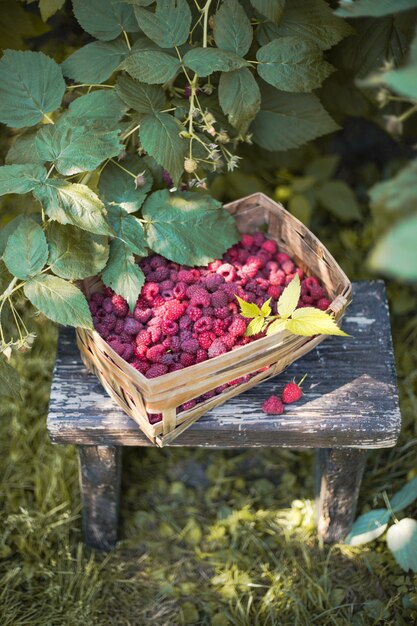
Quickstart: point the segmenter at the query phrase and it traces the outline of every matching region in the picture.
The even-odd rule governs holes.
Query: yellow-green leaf
[[[247,302],[236,296],[237,300],[239,301],[240,309],[240,314],[244,317],[249,318],[253,318],[257,317],[261,315],[261,310],[256,304]]]
[[[268,326],[267,333],[266,333],[268,336],[282,331],[286,329],[290,320],[284,319],[277,319]]]
[[[256,335],[262,331],[264,326],[265,321],[263,317],[262,316],[258,316],[251,320],[251,321],[248,325],[246,330],[245,335],[249,337],[255,335]]]
[[[300,280],[298,274],[296,274],[293,279],[286,288],[285,288],[278,301],[278,313],[282,318],[287,319],[295,310],[298,303],[300,297],[301,289]]]
[[[325,312],[313,307],[303,307],[294,311],[292,318],[287,323],[287,329],[292,333],[297,335],[308,336],[324,334],[329,335],[349,336],[338,327],[333,317]]]
[[[271,313],[271,309],[270,305],[271,299],[270,297],[262,306],[261,309],[261,313],[263,317],[266,317],[270,315]]]

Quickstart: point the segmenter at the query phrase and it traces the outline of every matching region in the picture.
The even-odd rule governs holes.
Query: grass
[[[320,545],[315,536],[312,495],[312,454],[285,450],[227,451],[127,449],[124,461],[122,512],[122,540],[117,549],[108,556],[88,551],[81,542],[80,513],[76,451],[72,446],[51,446],[46,434],[45,419],[57,331],[47,322],[39,318],[31,321],[40,337],[31,353],[17,360],[24,381],[23,398],[0,406],[1,457],[0,623],[4,626],[90,626],[174,625],[241,626],[411,624],[417,620],[416,576],[405,575],[396,565],[382,540],[362,548]],[[383,506],[381,494],[385,489],[390,494],[416,472],[415,451],[416,366],[415,327],[406,328],[398,315],[396,338],[405,427],[398,448],[371,453],[362,489],[360,506]]]

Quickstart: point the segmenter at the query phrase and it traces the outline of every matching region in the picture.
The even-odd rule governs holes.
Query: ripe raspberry
[[[211,390],[207,392],[206,392],[201,396],[202,400],[208,400],[215,396],[215,390]]]
[[[154,282],[147,282],[143,287],[141,293],[141,297],[142,297],[147,301],[152,303],[159,292],[159,284]]]
[[[202,315],[204,316],[213,317],[214,315],[214,308],[210,306],[206,307],[203,307],[202,310]]]
[[[175,299],[174,298],[173,290],[171,289],[161,290],[161,297],[166,301]]]
[[[185,309],[185,305],[175,300],[166,302],[165,307],[164,319],[174,321],[178,320],[183,314]]]
[[[300,386],[294,382],[290,382],[285,386],[283,391],[281,395],[282,402],[285,404],[290,404],[297,401],[301,398],[303,394],[302,390]],[[301,381],[300,384],[301,386]]]
[[[195,274],[190,270],[182,269],[178,271],[178,280],[185,283],[189,285],[195,282]]]
[[[214,333],[218,336],[223,336],[229,324],[229,322],[227,319],[223,319],[217,318],[219,319],[215,319],[212,325],[212,329]]]
[[[202,349],[208,350],[216,338],[216,336],[214,332],[208,331],[209,332],[205,332],[198,335],[198,340],[199,344]]]
[[[114,340],[109,343],[109,344],[112,349],[120,356],[123,356],[125,348],[124,344],[123,344],[118,340]]]
[[[173,293],[175,297],[179,300],[183,300],[186,296],[186,292],[187,286],[185,282],[177,282],[173,288]]]
[[[229,387],[227,383],[222,385],[221,385],[215,388],[215,390],[216,394],[220,394],[224,391]]]
[[[278,300],[283,291],[283,287],[272,285],[270,285],[267,291],[267,295],[276,300]]]
[[[243,336],[245,335],[247,325],[245,321],[242,317],[237,316],[233,320],[230,325],[228,329],[228,333],[236,337]]]
[[[131,366],[135,369],[142,374],[146,373],[150,366],[148,362],[144,361],[136,360],[131,363]]]
[[[294,273],[295,267],[294,263],[290,260],[282,262],[281,265],[281,267],[285,274],[289,275]]]
[[[113,307],[112,298],[108,297],[104,299],[102,305],[103,310],[107,313],[112,313],[113,311]]]
[[[98,303],[90,300],[89,303],[89,307],[90,311],[93,316],[96,315],[99,309],[99,307]]]
[[[209,274],[205,277],[204,284],[206,288],[209,292],[215,292],[218,287],[223,284],[225,283],[224,279],[222,275],[215,273],[217,274]]]
[[[178,358],[172,353],[166,353],[161,357],[160,362],[168,366],[170,366],[176,362],[176,358]]]
[[[193,336],[191,330],[187,329],[185,330],[181,330],[179,334],[180,341],[182,342],[187,341],[187,340],[192,338]]]
[[[180,329],[187,329],[191,328],[192,322],[191,318],[187,315],[183,315],[179,320],[179,325]]]
[[[322,298],[316,303],[316,307],[321,310],[326,311],[329,307],[331,305],[331,301],[326,298]]]
[[[238,307],[236,303],[235,302],[231,302],[230,304],[229,302],[228,308],[230,312],[230,314],[235,315],[238,313]],[[262,307],[262,302],[261,305]]]
[[[149,308],[139,308],[137,305],[134,310],[134,317],[137,321],[145,324],[151,318],[152,314],[152,310]]]
[[[247,260],[250,255],[249,250],[245,249],[240,249],[238,253],[237,261],[242,264],[242,265],[246,263]]]
[[[191,305],[187,307],[186,312],[190,319],[194,322],[195,322],[202,317],[202,313],[201,309],[196,306],[192,305]]]
[[[222,341],[228,350],[232,349],[236,342],[236,338],[234,335],[226,333],[222,337]]]
[[[208,355],[207,351],[201,348],[199,348],[196,354],[196,363],[200,363],[205,361],[208,359]]]
[[[103,318],[101,320],[101,324],[109,330],[109,332],[115,329],[116,324],[118,320],[117,319],[114,314],[108,314]]]
[[[268,288],[269,284],[270,284],[268,280],[262,277],[257,277],[255,280],[258,286],[261,290],[266,291]]]
[[[130,344],[124,344],[125,346],[123,357],[125,360],[129,362],[133,357],[134,355],[134,350],[135,346],[134,345],[129,343]]]
[[[170,278],[174,283],[175,284],[178,280],[178,271],[176,270],[172,270],[171,268],[170,273]]]
[[[319,287],[320,287],[320,284],[317,278],[312,276],[307,276],[303,281],[303,285],[305,285],[310,291],[312,288]]]
[[[248,374],[243,376],[242,376],[231,381],[229,381],[228,386],[232,386],[241,384],[248,381],[250,379],[250,375]]]
[[[295,273],[299,275],[300,281],[304,278],[304,271],[300,268],[296,268]]]
[[[186,352],[182,352],[180,356],[180,362],[184,367],[188,367],[196,363],[196,356],[193,354]]]
[[[224,307],[216,308],[214,310],[214,316],[219,319],[223,320],[227,318],[230,314],[229,306],[222,306]]]
[[[230,283],[236,279],[236,271],[234,267],[234,266],[229,263],[222,263],[216,271],[219,275],[223,277],[226,283]]]
[[[172,352],[176,353],[180,352],[181,348],[181,340],[179,336],[177,335],[173,335],[175,336],[170,336],[170,346],[169,346],[172,351]]]
[[[103,295],[106,297],[110,297],[110,298],[114,295],[114,291],[109,287],[104,287],[103,291]]]
[[[123,297],[118,295],[114,295],[112,298],[113,309],[116,316],[121,318],[126,317],[127,314],[129,309],[126,301]]]
[[[262,232],[258,231],[256,232],[255,232],[253,236],[254,242],[254,246],[259,247],[257,248],[261,247],[265,240],[266,239],[264,234]]]
[[[148,414],[148,419],[150,424],[152,424],[159,423],[161,420],[162,422],[162,414],[160,413],[156,414]],[[165,171],[164,172],[165,174]]]
[[[162,331],[165,334],[170,336],[172,335],[176,335],[178,331],[179,327],[177,323],[171,320],[163,320],[161,325]]]
[[[222,265],[222,261],[218,259],[217,259],[212,262],[208,264],[208,269],[213,272],[216,272],[218,268]]]
[[[220,338],[216,338],[213,342],[208,349],[208,354],[209,358],[213,358],[221,355],[227,352],[227,348],[226,347]]]
[[[262,405],[263,412],[269,415],[281,415],[284,411],[284,407],[282,402],[280,398],[275,395],[271,395]]]
[[[210,296],[208,292],[202,287],[198,285],[192,285],[188,287],[186,293],[188,298],[190,298],[190,302],[191,306],[199,306],[206,307],[210,305]]]
[[[287,261],[291,261],[290,257],[285,253],[281,252],[276,255],[276,257],[275,257],[279,264],[281,264]]]
[[[276,270],[278,271],[271,272],[269,276],[269,282],[271,285],[278,286],[283,286],[285,283],[285,275],[283,271],[281,270]]]
[[[147,330],[140,330],[136,337],[136,345],[139,345],[150,346],[150,345],[152,341],[151,333]]]
[[[168,371],[168,366],[160,363],[153,365],[146,371],[145,376],[148,378],[153,378],[158,377],[167,373]]]
[[[235,300],[235,296],[238,295],[241,297],[245,294],[242,288],[238,285],[234,283],[226,283],[220,287],[220,290],[224,292],[228,296],[229,302],[231,302]]]
[[[191,410],[192,408],[196,406],[197,402],[197,400],[195,399],[191,399],[180,406],[180,410],[183,411]]]
[[[155,343],[159,342],[162,336],[162,330],[160,326],[148,326],[150,334],[151,332],[152,342]]]
[[[196,321],[194,327],[194,331],[198,333],[211,330],[213,323],[212,318],[207,316],[204,316],[200,318],[200,319]]]
[[[261,246],[262,249],[270,253],[270,254],[274,254],[277,253],[277,244],[274,240],[266,239],[266,240]]]
[[[91,297],[90,302],[94,302],[98,304],[99,306],[102,305],[103,302],[105,297],[104,294],[99,292],[94,292]],[[113,292],[110,294],[113,295]]]
[[[256,276],[262,265],[262,261],[256,257],[252,257],[254,256],[248,258],[247,262],[243,265],[241,269],[242,275],[252,278]]]
[[[163,355],[166,354],[166,348],[161,344],[157,344],[147,349],[146,355],[147,359],[153,363],[159,363]]]
[[[191,338],[182,342],[182,347],[184,351],[192,354],[196,354],[199,348],[199,343],[197,339]]]
[[[218,290],[211,294],[211,303],[214,308],[220,308],[228,305],[229,300],[227,294],[223,291],[222,290]]]
[[[95,326],[96,331],[98,332],[103,339],[107,339],[109,337],[110,333],[110,331],[104,326],[100,323],[97,323]]]
[[[168,263],[166,259],[160,255],[157,254],[150,257],[149,262],[151,268],[155,270],[158,268],[162,267],[166,267]]]
[[[301,296],[300,300],[302,305],[311,306],[313,303],[313,299],[311,296],[305,295],[303,296]]]
[[[153,281],[160,283],[170,278],[170,271],[167,266],[159,266],[153,273]]]
[[[173,372],[178,371],[184,369],[184,365],[183,365],[180,363],[176,363],[172,365],[171,365],[169,369],[170,372]]]
[[[130,317],[125,320],[124,327],[124,332],[129,335],[137,335],[142,328],[142,324],[141,324],[135,319]]]
[[[248,234],[242,234],[241,239],[241,245],[245,248],[250,248],[252,247],[254,243],[254,239],[252,235]]]
[[[312,286],[310,289],[310,294],[314,301],[315,300],[319,300],[323,298],[326,296],[325,292],[323,288],[318,286]]]

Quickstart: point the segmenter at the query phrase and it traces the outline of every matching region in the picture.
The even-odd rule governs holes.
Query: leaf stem
[[[387,494],[385,490],[382,495],[383,495],[384,501],[388,510],[392,517],[395,524],[398,524],[399,522],[392,508]]]
[[[417,104],[415,104],[401,115],[401,116],[398,117],[398,122],[404,122],[416,112],[417,112]]]
[[[55,167],[55,166],[56,165],[52,164],[47,173],[46,179],[48,179],[51,174],[53,171]]]
[[[123,34],[126,41],[127,46],[130,52],[131,49],[131,46],[127,32],[124,30],[123,29]]]
[[[136,179],[136,176],[131,172],[122,166],[116,161],[114,159],[110,159],[111,162],[113,163],[126,173],[130,175],[132,178]]]
[[[137,130],[140,128],[140,124],[137,124],[137,125],[123,135],[121,136],[121,140],[123,141],[129,137],[131,135]]]
[[[55,123],[45,112],[43,115],[44,117],[49,123],[54,125]]]
[[[204,16],[203,21],[203,48],[207,48],[208,32],[208,14],[209,10],[212,0],[207,0],[205,5],[203,9],[202,10]]]
[[[89,87],[89,88],[93,87],[102,88],[109,88],[114,89],[115,87],[114,85],[104,84],[90,84],[86,83],[84,84],[80,84],[67,86],[67,89],[75,89],[85,87]]]

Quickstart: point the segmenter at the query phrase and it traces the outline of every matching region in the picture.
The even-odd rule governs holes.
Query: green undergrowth
[[[382,540],[362,548],[320,546],[314,530],[312,453],[283,450],[218,451],[159,449],[125,449],[124,458],[121,538],[118,548],[108,556],[86,550],[81,541],[79,496],[76,451],[72,446],[52,446],[46,435],[45,420],[56,338],[54,327],[38,317],[30,322],[39,336],[32,352],[19,358],[17,365],[24,381],[22,397],[0,407],[1,453],[0,623],[4,626],[148,625],[275,626],[410,624],[417,620],[416,576],[405,575],[396,565]],[[401,389],[404,427],[398,448],[371,453],[361,493],[359,510],[383,505],[382,492],[392,493],[416,473],[416,326],[411,317],[397,312],[394,316],[394,332]]]

